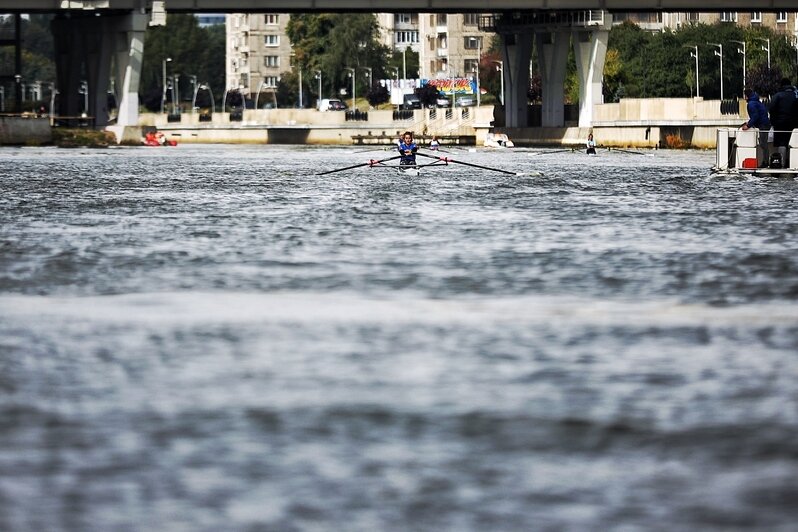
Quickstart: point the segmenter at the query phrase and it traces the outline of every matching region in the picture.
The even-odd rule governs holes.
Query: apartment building
[[[697,23],[714,24],[719,22],[737,24],[744,27],[753,27],[760,26],[770,28],[778,33],[793,35],[798,34],[798,13],[785,11],[772,12],[752,11],[744,12],[725,11],[721,12],[674,12],[614,13],[614,24],[630,21],[649,31],[662,31],[666,29],[675,30],[686,24]]]
[[[494,33],[480,31],[478,24],[480,15],[476,13],[458,14],[437,14],[419,14],[419,29],[421,37],[421,45],[419,49],[420,77],[429,79],[472,76],[477,70],[480,55],[489,48]]]
[[[420,15],[416,13],[381,13],[377,15],[379,25],[381,30],[380,39],[380,43],[395,51],[400,52],[409,49],[417,53],[419,52],[420,44],[419,19]]]
[[[286,33],[286,28],[290,15],[283,13],[226,14],[226,39],[227,43],[226,60],[226,89],[237,90],[255,97],[260,94],[273,94],[280,79],[280,74],[291,69],[291,45]],[[270,101],[261,97],[260,101]]]
[[[425,13],[377,13],[381,29],[381,42],[396,51],[401,52],[410,49],[419,54],[419,77],[425,79],[473,76],[477,69],[479,57],[490,46],[494,33],[479,31],[479,14]],[[226,14],[227,49],[226,68],[227,90],[237,89],[249,95],[274,93],[282,73],[291,69],[291,46],[285,31],[290,15],[283,13],[255,14]],[[666,28],[676,29],[685,24],[726,22],[747,26],[763,25],[783,34],[798,36],[798,12],[735,12],[730,11],[710,13],[663,12],[655,13],[614,13],[615,23],[631,21],[650,31],[661,31]]]
[[[479,14],[442,14],[392,13],[377,15],[381,30],[381,43],[399,52],[409,49],[419,54],[420,69],[419,76],[424,79],[471,76],[476,72],[479,54],[484,52],[489,45],[493,34],[480,31],[478,26]],[[274,91],[282,73],[291,68],[291,46],[285,31],[290,14],[282,13],[264,14],[227,14],[226,19],[227,49],[226,66],[226,85],[228,90],[237,89],[247,94],[269,93]]]

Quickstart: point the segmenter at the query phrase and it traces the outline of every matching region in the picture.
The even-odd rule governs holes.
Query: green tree
[[[296,62],[307,72],[322,71],[322,93],[327,94],[338,94],[340,88],[349,90],[352,84],[346,68],[355,68],[356,94],[365,94],[370,87],[369,81],[363,74],[365,67],[372,68],[373,79],[382,79],[393,76],[387,75],[386,68],[389,63],[389,48],[379,43],[379,25],[375,15],[371,14],[309,14],[291,15],[287,27],[286,32],[292,44]]]
[[[51,15],[31,15],[30,17],[21,19],[21,29],[22,46],[21,53],[22,83],[27,85],[37,82],[41,82],[41,95],[45,101],[45,105],[49,105],[50,84],[56,82],[53,46],[53,40],[50,30]],[[1,46],[0,51],[0,75],[11,76],[15,75],[15,50],[13,46]],[[15,31],[15,17],[0,17],[0,34],[9,37],[13,36]],[[10,110],[14,100],[13,81],[5,85],[5,107]],[[24,102],[25,109],[37,108],[40,102]]]
[[[140,89],[143,104],[152,111],[159,110],[164,83],[162,71],[164,58],[172,58],[167,65],[167,79],[179,74],[180,101],[191,101],[194,88],[190,82],[191,76],[196,76],[198,84],[206,83],[210,86],[215,98],[220,102],[224,92],[225,31],[223,26],[204,28],[200,28],[196,17],[186,14],[168,14],[166,26],[148,28],[145,38],[145,48]]]
[[[394,68],[398,69],[400,78],[404,76],[404,70],[406,69],[408,79],[415,79],[419,77],[419,53],[415,52],[409,46],[403,51],[394,51],[389,61],[388,66],[392,72]]]

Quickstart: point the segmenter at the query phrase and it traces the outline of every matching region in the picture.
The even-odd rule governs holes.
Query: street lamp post
[[[302,72],[301,65],[298,65],[298,70],[299,92],[299,107],[300,109],[304,107],[303,102]]]
[[[22,93],[22,87],[21,83],[22,81],[22,77],[19,73],[14,75],[15,83],[15,96],[17,112],[20,113],[22,112],[22,104],[23,100]]]
[[[258,85],[258,88],[256,93],[255,106],[254,105],[256,111],[257,110],[259,109],[258,101],[259,103],[259,95],[263,86],[264,86],[264,81],[265,80],[261,79]]]
[[[406,55],[407,47],[405,47],[402,52],[403,62],[403,79],[406,80],[407,78],[406,59]]]
[[[742,66],[743,74],[743,86],[744,90],[747,86],[746,77],[746,41],[739,41],[733,40],[729,41],[740,45],[743,47],[737,49],[738,53],[742,54],[743,58]]]
[[[173,89],[172,94],[173,110],[173,114],[178,114],[179,110],[179,74],[174,74],[173,79]]]
[[[162,78],[163,86],[161,108],[161,114],[163,114],[165,110],[166,94],[167,88],[166,67],[166,63],[173,60],[167,56],[162,62]]]
[[[55,84],[51,83],[50,87],[51,91],[50,100],[50,107],[49,111],[50,117],[50,121],[51,127],[54,123],[55,118],[55,98],[60,92],[55,88]]]
[[[481,101],[480,76],[481,45],[481,37],[470,37],[468,41],[475,40],[477,45],[477,52],[476,75],[476,81],[477,103],[477,107],[480,107]]]
[[[200,89],[209,91],[212,107],[212,114],[215,113],[215,103],[212,92],[210,88],[207,84],[201,84],[195,88],[194,94],[192,102],[192,109],[196,107],[196,102],[197,94]]]
[[[191,75],[190,78],[191,78],[192,88],[192,92],[195,96],[196,95],[197,89],[197,76],[195,75]],[[194,112],[194,107],[195,107],[192,100],[192,115]]]
[[[771,66],[771,60],[770,39],[768,38],[759,38],[757,39],[763,41],[767,44],[761,47],[762,50],[767,52],[767,60],[768,70],[770,70]]]
[[[720,60],[720,99],[722,100],[724,99],[723,82],[723,49],[722,44],[716,43],[711,43],[707,42],[708,45],[715,46],[720,50],[714,52],[716,56],[718,56]]]
[[[695,68],[696,76],[695,74],[696,86],[696,98],[700,97],[699,82],[699,54],[697,45],[692,46],[690,45],[683,45],[683,47],[695,49],[693,50],[695,51],[690,53],[691,57],[695,58]]]
[[[349,75],[352,79],[352,111],[356,110],[355,109],[355,69],[353,68],[345,67],[344,69],[348,71],[349,71]]]
[[[500,101],[503,106],[504,104],[504,91],[503,68],[503,61],[499,60],[492,61],[497,64],[496,70],[500,73]]]
[[[88,115],[89,106],[88,105],[88,85],[87,81],[80,81],[80,88],[78,92],[84,96],[84,115]]]
[[[322,98],[322,71],[320,70],[316,70],[315,72],[315,76],[318,81],[318,94],[317,99],[318,101],[317,108],[320,104],[320,102]]]
[[[368,84],[369,90],[371,89],[372,85],[372,77],[373,69],[370,67],[360,67],[365,70],[366,70],[366,75],[368,78]]]

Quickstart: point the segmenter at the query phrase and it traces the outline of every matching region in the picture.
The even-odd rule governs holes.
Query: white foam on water
[[[670,300],[638,302],[633,301],[544,296],[497,297],[472,297],[452,299],[402,298],[368,298],[348,293],[254,293],[232,292],[159,292],[101,296],[42,296],[8,295],[0,296],[0,314],[6,319],[35,320],[67,318],[100,322],[183,324],[206,323],[294,322],[299,323],[403,323],[448,324],[555,323],[560,325],[641,326],[798,326],[798,308],[790,303],[772,303],[719,307],[700,304],[685,304]]]

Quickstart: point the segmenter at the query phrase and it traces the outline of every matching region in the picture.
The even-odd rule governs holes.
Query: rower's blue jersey
[[[416,157],[417,145],[413,142],[406,144],[402,142],[398,145],[398,150],[401,156],[400,164],[404,164],[404,165],[416,163]],[[412,153],[408,155],[404,153],[409,149]]]

